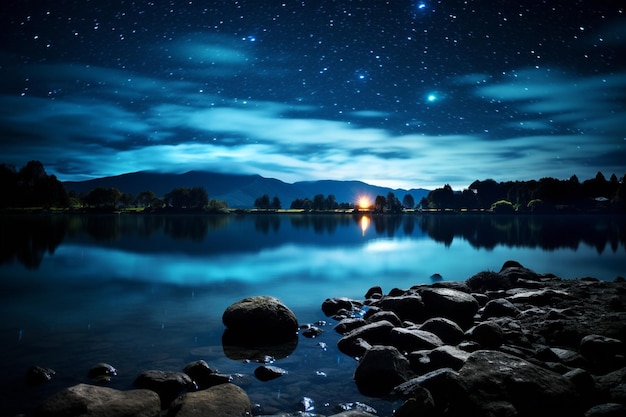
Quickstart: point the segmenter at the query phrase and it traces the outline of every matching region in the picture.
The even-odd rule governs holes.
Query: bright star
[[[437,96],[433,94],[429,94],[427,98],[428,103],[429,102],[433,102],[437,100]]]

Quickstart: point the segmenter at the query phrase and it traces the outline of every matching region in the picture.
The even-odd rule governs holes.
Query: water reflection
[[[285,245],[309,245],[330,247],[363,245],[365,240],[383,237],[392,238],[431,239],[449,248],[455,239],[466,241],[474,248],[492,250],[500,245],[513,248],[539,248],[543,250],[570,249],[575,251],[583,244],[594,247],[599,255],[608,250],[615,252],[626,248],[626,218],[622,216],[519,216],[406,215],[396,216],[357,213],[353,214],[319,215],[294,214],[284,215],[245,215],[217,216],[177,215],[168,216],[150,215],[92,215],[0,216],[0,264],[17,261],[29,268],[38,268],[46,254],[52,254],[65,240],[73,241],[112,244],[124,251],[154,253],[184,252],[189,254],[252,253]]]

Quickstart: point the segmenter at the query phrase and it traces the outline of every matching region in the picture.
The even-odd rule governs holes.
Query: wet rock
[[[310,412],[314,411],[315,408],[315,404],[313,400],[309,397],[302,397],[298,403],[298,407],[300,411],[305,412]]]
[[[215,370],[214,370],[203,360],[197,360],[186,365],[183,371],[186,374],[196,383],[199,389],[206,389],[213,386],[225,383],[231,382],[233,378],[229,375],[220,374]]]
[[[420,330],[428,331],[438,336],[445,344],[455,345],[461,342],[464,337],[464,332],[456,323],[451,320],[441,317],[437,317],[435,318],[431,318],[422,323],[419,327]]]
[[[373,286],[375,287],[372,287],[367,291],[365,295],[365,299],[375,298],[378,299],[382,298],[383,292],[382,287],[378,286]]]
[[[456,371],[460,370],[467,360],[470,354],[469,352],[466,352],[453,346],[441,346],[430,351],[428,355],[432,364],[438,369],[443,368],[449,368]]]
[[[453,321],[463,328],[470,327],[479,308],[478,302],[470,294],[456,290],[447,288],[424,288],[421,292],[421,296],[423,300],[427,317],[444,317]]]
[[[39,366],[32,366],[27,370],[25,378],[27,384],[39,384],[50,381],[54,376],[57,373],[52,369]]]
[[[316,326],[308,326],[301,332],[302,336],[309,338],[315,338],[319,336],[323,333],[322,329]]]
[[[255,368],[254,375],[261,381],[266,382],[280,377],[286,374],[288,372],[282,368],[275,366],[263,365]]]
[[[585,405],[591,405],[594,401],[597,395],[595,386],[595,382],[592,375],[586,370],[580,368],[576,368],[563,374],[563,377],[570,381],[576,389]]]
[[[367,318],[367,322],[370,323],[378,321],[387,320],[395,326],[400,327],[402,326],[402,322],[398,316],[394,312],[390,311],[379,311],[374,314],[368,317]]]
[[[394,312],[402,321],[420,322],[425,319],[424,306],[422,299],[422,297],[416,294],[408,294],[410,295],[388,296],[384,297],[375,304],[383,310]]]
[[[88,376],[96,383],[101,384],[105,384],[110,382],[112,377],[117,375],[117,370],[111,365],[107,363],[98,363],[91,368],[88,372]]]
[[[109,417],[114,416],[137,417],[159,417],[161,410],[161,405],[159,397],[154,391],[144,389],[121,391],[105,387],[84,384],[80,384],[60,391],[49,398],[33,413],[37,417],[85,416],[94,417]]]
[[[465,335],[468,340],[476,342],[485,349],[494,349],[499,347],[504,342],[504,333],[501,327],[496,323],[492,321],[485,321],[473,327],[466,332]]]
[[[322,310],[325,315],[329,317],[338,314],[340,310],[345,310],[349,312],[354,310],[358,306],[361,304],[353,300],[343,297],[333,297],[325,300],[322,304]]]
[[[413,375],[410,369],[409,362],[395,347],[389,346],[372,346],[358,363],[354,373],[354,380],[360,392],[365,395],[375,397],[386,396],[396,386],[410,379]]]
[[[186,374],[182,372],[168,372],[157,370],[149,370],[143,372],[135,379],[134,384],[137,388],[147,389],[156,392],[160,398],[163,408],[167,408],[174,399],[182,393],[189,391],[194,391],[198,388],[193,380]]]
[[[340,351],[347,355],[355,357],[360,356],[362,352],[355,352],[354,345],[357,339],[361,339],[370,344],[384,344],[387,342],[389,334],[394,327],[390,322],[384,320],[382,321],[374,322],[358,328],[347,334],[338,341],[338,347]]]
[[[359,413],[359,412],[367,414],[377,414],[376,409],[364,403],[356,401],[357,402],[352,402],[342,403],[338,404],[335,408],[341,413],[349,411],[353,411],[355,413]],[[362,414],[357,414],[360,415]]]
[[[281,342],[292,339],[297,332],[298,328],[298,323],[295,314],[277,298],[266,296],[256,296],[243,299],[230,305],[224,312],[222,318],[223,323],[229,330],[246,338],[252,338],[261,341]]]
[[[365,320],[361,318],[343,318],[333,329],[338,333],[344,335],[357,328],[367,324]]]
[[[569,349],[557,348],[549,348],[556,356],[558,361],[570,367],[575,367],[587,368],[588,364],[587,360],[581,355],[577,352]]]
[[[425,389],[416,392],[394,411],[393,416],[396,417],[406,417],[425,416],[423,417],[433,416],[435,411],[435,406],[434,401],[429,391]]]
[[[440,338],[433,333],[415,328],[406,328],[396,327],[391,330],[388,337],[389,344],[396,347],[401,351],[410,352],[415,350],[432,349],[444,345]]]
[[[508,300],[504,299],[496,299],[488,302],[485,306],[481,316],[484,319],[495,317],[516,317],[520,312],[519,308],[518,308],[512,303]]]
[[[576,389],[571,382],[562,376],[516,357],[495,351],[482,350],[472,353],[459,373],[459,379],[467,394],[465,407],[465,412],[474,415],[491,415],[494,408],[501,410],[506,409],[510,415],[533,416],[570,417],[580,415],[581,401]]]
[[[337,414],[334,414],[328,417],[376,417],[376,415],[365,411],[355,410],[351,410],[349,411],[341,412]]]
[[[240,417],[252,415],[252,404],[247,394],[242,389],[235,385],[231,384],[221,384],[202,391],[188,393],[171,408],[170,415],[174,415],[177,417],[203,417],[207,416],[216,417]]]

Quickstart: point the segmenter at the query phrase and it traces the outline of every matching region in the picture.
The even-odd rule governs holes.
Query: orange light
[[[369,198],[366,196],[360,196],[358,200],[358,208],[361,209],[368,209],[371,205]]]

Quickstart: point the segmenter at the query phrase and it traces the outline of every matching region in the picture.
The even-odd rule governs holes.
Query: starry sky
[[[264,175],[288,182],[323,179],[356,180],[396,188],[435,188],[447,183],[456,189],[465,188],[476,179],[527,180],[545,177],[588,179],[600,171],[606,176],[626,174],[626,19],[623,1],[393,0],[281,0],[162,1],[122,0],[3,0],[0,6],[0,161],[20,167],[36,158],[61,180],[80,180],[143,170],[179,173],[193,170]]]

